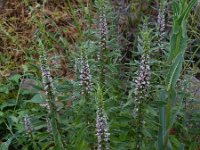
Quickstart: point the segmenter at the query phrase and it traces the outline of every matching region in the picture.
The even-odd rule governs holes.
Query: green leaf
[[[34,96],[33,97],[30,101],[27,102],[36,103],[44,103],[45,101],[45,97],[41,94],[37,94]]]
[[[178,148],[180,144],[180,143],[176,137],[174,136],[173,135],[170,139],[170,140],[172,143],[174,147],[176,147],[177,150]]]
[[[7,117],[14,123],[17,123],[19,119],[16,117],[12,115]]]
[[[167,91],[168,91],[172,88],[174,88],[177,81],[180,75],[182,69],[183,55],[181,52],[176,58],[171,67],[169,72],[167,80],[168,80],[167,85]]]
[[[186,7],[184,13],[182,13],[181,17],[184,21],[185,20],[188,18],[189,14],[192,9],[193,5],[194,6],[197,1],[198,0],[194,0],[190,1],[190,2],[187,7],[187,9]]]
[[[183,38],[187,38],[187,33],[186,26],[186,22],[184,21],[182,21],[181,26],[182,32],[182,36]]]
[[[17,74],[15,75],[10,77],[9,80],[12,81],[13,81],[18,84],[19,82],[20,77],[21,79],[21,75]]]
[[[177,17],[180,11],[179,6],[177,2],[173,1],[173,3],[172,8],[173,6],[174,19],[177,19]]]
[[[16,105],[16,101],[12,99],[13,100],[9,100],[0,105],[0,109],[2,110],[7,107],[11,107]]]
[[[12,138],[10,138],[5,142],[3,142],[0,146],[0,150],[9,150],[9,145],[11,144]]]

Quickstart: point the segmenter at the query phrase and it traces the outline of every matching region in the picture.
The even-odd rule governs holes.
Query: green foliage
[[[172,110],[177,97],[175,87],[180,75],[181,75],[182,67],[184,61],[184,57],[185,51],[187,47],[187,35],[186,24],[187,18],[194,5],[196,2],[196,0],[191,1],[188,5],[185,0],[183,0],[179,3],[175,2],[173,4],[174,17],[173,26],[173,32],[171,37],[170,46],[170,51],[168,60],[170,63],[170,68],[169,73],[166,79],[167,81],[167,91],[168,95],[166,107],[165,109],[166,113],[166,129],[165,133],[166,133],[164,140],[164,149],[167,149],[169,134],[170,130],[172,127],[175,121],[174,117],[178,114],[179,110],[175,112],[177,113],[172,114]]]
[[[200,101],[194,90],[198,92],[198,79],[193,83],[187,78],[195,78],[199,65],[199,41],[197,11],[194,6],[198,0],[175,0],[171,3],[163,0],[159,1],[160,5],[155,4],[150,1],[133,1],[125,3],[103,0],[89,1],[73,1],[59,2],[57,7],[53,1],[41,1],[35,2],[24,0],[23,5],[29,16],[29,24],[35,32],[30,44],[25,49],[21,44],[21,35],[13,34],[9,24],[0,20],[0,41],[7,42],[23,53],[22,59],[19,63],[10,56],[10,52],[0,48],[0,150],[40,150],[93,150],[98,148],[101,142],[102,148],[97,150],[129,150],[133,149],[144,150],[170,150],[183,149],[194,150],[199,149]],[[145,67],[141,66],[144,57],[150,68],[151,76],[147,87],[142,91],[135,81],[145,81],[146,76],[139,74]],[[158,6],[166,15],[165,29],[164,34],[157,30],[159,24],[154,21],[157,16]],[[99,116],[105,119],[101,135],[102,141],[98,139],[97,122],[97,116],[99,107],[101,111]],[[61,8],[70,15],[63,14],[65,21],[57,19],[62,15],[58,12]],[[66,33],[70,28],[74,29],[71,35],[76,35],[74,39],[69,38]],[[91,91],[84,87],[91,82]],[[47,9],[56,7],[52,13]],[[45,68],[48,73],[44,78]],[[50,106],[50,112],[48,109],[46,101]],[[64,23],[69,26],[63,29]],[[46,67],[41,71],[40,66]],[[108,133],[108,140],[104,137]],[[138,113],[134,112],[137,107]],[[174,10],[172,15],[171,8]],[[57,17],[53,17],[56,13]]]

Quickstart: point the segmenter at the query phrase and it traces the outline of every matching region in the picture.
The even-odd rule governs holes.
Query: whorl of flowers
[[[103,5],[100,12],[99,21],[99,28],[100,42],[100,46],[101,48],[98,55],[98,60],[102,59],[101,58],[102,50],[103,52],[106,48],[106,40],[108,32],[108,27],[106,17],[105,11],[105,7]]]
[[[103,148],[105,144],[105,146],[106,150],[107,150],[111,149],[109,147],[109,136],[110,134],[108,130],[109,130],[108,127],[107,118],[103,105],[102,107],[98,106],[96,113],[96,129],[97,133],[98,145],[97,150],[101,150],[105,149]]]
[[[134,104],[135,104],[133,112],[134,118],[135,116],[136,126],[135,128],[136,132],[136,145],[135,149],[140,150],[141,148],[142,143],[143,139],[143,135],[142,130],[144,122],[145,124],[144,117],[144,113],[143,109],[144,105],[143,105],[146,101],[147,103],[147,89],[149,85],[150,73],[150,67],[148,62],[149,58],[150,57],[146,54],[143,54],[141,58],[140,64],[138,72],[138,75],[136,79],[135,80],[135,98],[134,96],[135,101]]]
[[[50,112],[51,107],[50,109],[50,107],[49,100],[53,98],[54,100],[55,98],[55,89],[52,77],[51,78],[50,70],[47,64],[47,59],[45,51],[43,50],[40,54],[41,71],[42,73],[42,81],[46,97],[46,102],[45,104],[41,104],[41,106],[46,107],[49,112]]]
[[[25,130],[27,134],[30,134],[33,130],[31,120],[29,116],[27,115],[25,115],[23,119]]]
[[[165,38],[165,28],[166,26],[165,21],[166,23],[165,17],[166,7],[165,9],[166,5],[166,2],[162,2],[160,3],[160,7],[159,9],[157,21],[158,27],[158,32],[159,38],[158,42],[160,49],[161,50],[163,51],[164,50],[164,46],[163,43],[162,43]]]
[[[157,21],[159,29],[160,36],[163,37],[165,29],[165,9],[166,8],[162,9],[160,7],[158,16]]]
[[[92,84],[91,77],[90,68],[88,62],[86,58],[82,58],[81,60],[81,64],[80,77],[80,86],[81,84],[84,88],[84,91],[81,92],[84,94],[84,92],[89,93],[92,91]]]
[[[110,149],[109,140],[109,134],[110,136],[109,129],[107,119],[107,117],[104,107],[103,95],[101,87],[99,86],[97,90],[97,100],[96,107],[97,105],[96,117],[96,130],[97,134],[96,132],[98,143],[97,142],[98,146],[97,144],[97,150],[104,150],[104,149],[108,150]]]
[[[146,95],[146,91],[148,87],[149,83],[150,75],[150,66],[148,62],[149,58],[150,57],[146,54],[143,54],[143,56],[141,58],[138,74],[137,78],[135,80],[135,85],[136,83],[135,88],[135,111],[137,114],[138,108],[137,104],[138,106],[142,101]]]
[[[46,118],[47,126],[47,132],[51,132],[52,130],[52,125],[50,119],[51,118]]]
[[[139,45],[138,48],[143,48],[139,50],[143,51],[143,53],[141,57],[139,67],[137,76],[134,82],[135,82],[134,100],[134,104],[133,115],[135,123],[135,144],[136,142],[135,148],[136,150],[140,150],[143,142],[143,138],[144,136],[142,130],[143,132],[143,129],[145,121],[145,110],[144,112],[145,107],[148,102],[148,91],[150,76],[150,71],[149,58],[150,60],[148,53],[150,49],[151,41],[151,34],[150,36],[151,30],[149,30],[146,22],[144,22],[143,30],[141,32],[141,39],[137,41]]]
[[[99,17],[99,31],[100,35],[102,38],[106,38],[106,37],[108,33],[108,29],[106,17],[104,10],[103,9]]]
[[[138,74],[138,76],[135,81],[136,84],[135,93],[137,95],[147,88],[149,84],[150,74],[150,67],[148,62],[149,58],[150,57],[146,54],[143,54],[141,58],[139,69]]]
[[[42,76],[42,80],[46,96],[49,96],[47,95],[52,94],[54,97],[55,95],[55,90],[53,80],[50,73],[50,70],[47,64],[47,59],[46,54],[44,51],[42,56],[41,54],[40,57],[41,66]]]

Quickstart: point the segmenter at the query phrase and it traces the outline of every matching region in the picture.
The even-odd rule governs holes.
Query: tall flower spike
[[[99,34],[101,39],[100,40],[100,47],[101,47],[99,52],[98,55],[98,60],[99,60],[101,59],[102,51],[105,51],[106,47],[106,40],[108,32],[108,28],[107,23],[105,12],[105,8],[106,7],[102,6],[99,18]]]
[[[53,99],[51,98],[55,99],[56,98],[55,93],[55,89],[52,77],[51,78],[50,70],[47,64],[47,59],[45,51],[42,51],[40,54],[41,71],[42,73],[42,81],[46,97],[46,102],[45,104],[41,104],[41,106],[43,106],[47,108],[48,112],[52,111],[50,110],[51,108],[50,109],[49,99]]]
[[[143,54],[142,58],[141,56],[140,68],[139,66],[138,76],[135,81],[136,86],[135,87],[135,111],[137,115],[138,107],[138,106],[144,98],[145,97],[147,88],[148,88],[150,76],[150,67],[148,62],[149,56],[147,54]]]
[[[165,26],[166,28],[165,20],[166,2],[160,2],[160,6],[158,14],[157,22],[158,26],[158,30],[159,38],[158,43],[161,51],[164,51],[165,47],[164,49],[163,41],[165,38]]]
[[[47,59],[46,55],[45,46],[41,39],[38,38],[38,43],[40,50],[40,59],[42,75],[42,80],[44,88],[44,89],[46,96],[46,103],[43,104],[46,108],[48,111],[47,119],[48,118],[50,119],[48,120],[47,121],[47,130],[49,130],[50,131],[52,127],[52,133],[54,141],[54,142],[56,149],[64,149],[63,143],[62,140],[60,133],[58,129],[58,123],[56,119],[57,118],[57,114],[56,110],[55,101],[57,101],[55,91],[55,89],[52,77],[51,77],[49,65],[48,67],[47,63]]]
[[[149,84],[150,74],[150,67],[148,62],[149,58],[149,57],[147,54],[143,54],[141,58],[140,67],[139,66],[138,76],[135,81],[136,86],[135,87],[135,100],[134,104],[135,104],[133,112],[134,118],[135,116],[136,125],[135,129],[136,133],[136,144],[135,148],[136,150],[140,150],[141,148],[142,143],[143,139],[143,133],[142,133],[144,122],[145,124],[144,117],[144,105],[147,101],[147,89]]]
[[[105,145],[106,150],[109,150],[109,137],[110,133],[108,132],[108,128],[107,117],[103,108],[97,108],[96,124],[96,128],[98,141],[98,149],[96,150],[101,150],[103,149],[103,145]]]
[[[108,33],[108,30],[106,16],[104,10],[102,10],[101,15],[99,17],[99,28],[101,37],[106,37]],[[102,9],[104,9],[103,7]]]
[[[25,115],[23,119],[25,130],[27,134],[30,134],[33,130],[31,121],[29,116],[27,115]]]
[[[86,58],[82,58],[81,60],[81,64],[80,79],[80,86],[81,84],[84,88],[84,92],[83,90],[82,93],[83,95],[86,91],[86,93],[90,93],[92,90],[92,84],[91,77],[90,68],[88,62]]]
[[[135,126],[135,150],[141,150],[143,145],[144,137],[143,130],[145,122],[145,107],[147,103],[148,105],[148,94],[147,92],[149,84],[150,76],[150,72],[149,57],[148,52],[150,51],[151,43],[151,30],[148,29],[147,20],[143,20],[145,21],[143,27],[143,28],[140,33],[141,38],[140,40],[138,36],[138,46],[139,50],[143,51],[143,53],[141,57],[140,63],[138,71],[138,74],[135,80],[135,86],[134,101],[133,118],[134,116]]]
[[[161,9],[160,7],[157,21],[158,25],[161,38],[162,37],[163,37],[165,29],[165,8]]]
[[[40,55],[41,68],[42,74],[42,79],[45,92],[47,96],[50,94],[52,94],[55,98],[55,89],[52,77],[51,78],[50,70],[47,64],[47,59],[45,51],[44,50],[43,54]]]
[[[105,111],[104,109],[104,105],[102,100],[101,97],[98,97],[97,107],[96,116],[96,127],[97,135],[96,133],[98,142],[97,150],[101,150],[105,149],[108,150],[110,149],[109,138],[110,132],[109,134],[109,129],[107,120],[107,116]]]

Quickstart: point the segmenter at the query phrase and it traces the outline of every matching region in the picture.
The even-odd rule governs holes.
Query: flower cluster
[[[108,28],[107,23],[106,16],[103,10],[102,13],[99,17],[99,28],[100,32],[99,30],[100,33],[99,33],[101,37],[107,38],[106,37],[108,33]]]
[[[161,10],[160,8],[159,11],[159,12],[157,20],[158,25],[159,29],[160,36],[163,38],[165,29],[165,9]]]
[[[41,104],[41,106],[43,106],[47,108],[48,112],[50,112],[51,107],[50,109],[49,99],[52,99],[52,97],[55,101],[55,89],[52,77],[51,78],[50,70],[47,64],[47,59],[45,51],[44,50],[42,54],[40,54],[40,57],[41,68],[42,76],[42,82],[43,84],[46,97],[46,102],[45,104]]]
[[[82,93],[83,95],[86,91],[86,93],[90,93],[92,90],[92,83],[91,79],[90,68],[88,62],[86,58],[82,58],[81,60],[81,64],[80,77],[80,86],[81,84],[84,88],[84,92],[83,90]]]
[[[46,63],[47,61],[47,59],[45,53],[44,53],[43,57],[41,54],[40,58],[41,66],[42,76],[42,80],[45,92],[47,96],[50,94],[54,95],[55,97],[55,90],[53,80],[50,73],[50,70]],[[52,93],[49,93],[50,92]]]
[[[146,95],[146,91],[149,84],[150,74],[150,67],[148,62],[149,56],[147,54],[143,54],[142,58],[141,56],[140,68],[139,66],[138,76],[135,80],[135,107],[134,111],[137,117],[138,108],[139,106],[143,101],[143,100]]]
[[[40,106],[46,108],[49,113],[51,112],[51,108],[49,102],[49,101],[44,102],[46,103],[41,103]]]
[[[25,115],[23,119],[25,129],[27,134],[30,134],[33,130],[31,120],[29,116],[27,115]]]
[[[144,92],[147,88],[149,84],[150,74],[150,67],[148,62],[149,58],[150,57],[146,54],[145,54],[141,57],[140,68],[139,66],[138,76],[135,81],[136,85],[135,92],[136,97],[138,95],[145,94]],[[144,96],[146,95],[141,95]],[[139,98],[140,100],[140,97]]]
[[[53,103],[56,99],[55,89],[53,79],[50,73],[50,69],[48,65],[47,64],[47,59],[45,51],[43,51],[45,50],[41,51],[40,56],[41,69],[42,75],[42,81],[46,97],[46,102],[42,104],[39,105],[41,106],[47,109],[47,110],[49,114],[53,112],[52,107],[53,107]],[[51,119],[47,117],[46,119],[47,127],[47,132],[49,132],[49,134],[52,130],[52,125],[50,120]]]
[[[55,147],[58,149],[64,149],[63,146],[62,139],[61,141],[61,136],[57,127],[58,124],[56,120],[57,116],[56,107],[55,102],[57,101],[56,92],[54,84],[53,79],[50,73],[50,69],[48,65],[47,64],[47,58],[46,54],[45,47],[42,42],[43,41],[39,41],[40,51],[40,58],[42,77],[42,82],[43,84],[46,97],[46,103],[42,104],[44,108],[45,107],[47,109],[48,113],[46,117],[47,128],[47,132],[51,132],[54,134],[52,134],[54,139]]]
[[[166,8],[165,10],[166,4],[165,2],[161,3],[160,5],[157,21],[158,27],[158,31],[159,37],[158,44],[160,48],[161,51],[164,51],[165,47],[164,49],[163,41],[165,38],[165,26],[166,28],[165,19],[165,14]]]
[[[96,127],[98,142],[98,146],[97,150],[101,150],[103,149],[103,145],[105,145],[106,150],[109,150],[109,137],[110,133],[108,132],[108,128],[107,117],[105,111],[103,107],[101,108],[98,107],[97,109],[96,116],[97,114],[96,119]]]
[[[104,7],[102,7],[101,13],[99,17],[99,34],[101,39],[100,40],[100,44],[101,48],[98,55],[98,60],[99,60],[101,59],[102,51],[105,51],[106,47],[106,39],[108,32],[108,27],[106,17],[104,10]]]
[[[135,87],[135,106],[133,112],[134,118],[135,116],[136,125],[135,129],[136,133],[136,148],[134,149],[140,150],[142,145],[143,137],[142,129],[145,122],[144,119],[144,103],[147,102],[147,89],[149,85],[150,73],[150,67],[148,62],[149,58],[150,57],[146,54],[143,54],[141,58],[140,67],[139,66],[138,76],[135,81],[136,86]]]

